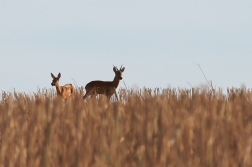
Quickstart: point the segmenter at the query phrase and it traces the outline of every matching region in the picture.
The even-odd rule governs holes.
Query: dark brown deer
[[[73,88],[72,84],[67,84],[63,86],[60,86],[59,84],[59,80],[61,76],[60,72],[56,78],[51,72],[51,78],[52,76],[53,80],[51,84],[51,85],[56,87],[57,95],[62,97],[64,101],[67,97],[73,97],[74,95],[74,86]]]
[[[117,67],[114,66],[113,69],[115,76],[113,81],[100,81],[98,80],[89,82],[85,87],[86,93],[83,97],[83,99],[85,99],[89,96],[96,96],[97,94],[101,94],[107,96],[108,100],[115,92],[116,94],[116,88],[118,87],[119,83],[122,78],[122,73],[124,72],[125,68],[124,66],[123,68],[121,67],[118,71]]]

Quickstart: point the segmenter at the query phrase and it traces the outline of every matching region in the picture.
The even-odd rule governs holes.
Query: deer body
[[[121,75],[125,68],[120,68],[120,70],[118,70],[115,66],[113,69],[115,73],[115,76],[113,81],[100,81],[98,80],[89,82],[85,87],[86,93],[83,97],[83,99],[84,99],[91,95],[91,96],[95,96],[97,94],[102,94],[106,96],[107,96],[108,100],[115,92],[116,94],[116,88],[118,87],[119,83],[122,78]]]
[[[60,86],[59,84],[59,80],[61,76],[60,72],[56,78],[51,72],[51,75],[53,79],[52,83],[51,84],[51,85],[56,87],[57,95],[62,97],[64,101],[67,97],[73,96],[72,97],[74,96],[74,86],[73,88],[72,84],[67,84],[63,86]]]

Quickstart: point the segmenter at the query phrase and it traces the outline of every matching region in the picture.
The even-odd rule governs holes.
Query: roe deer
[[[116,94],[116,88],[118,87],[119,83],[119,82],[122,78],[122,73],[124,72],[125,68],[126,67],[120,68],[120,70],[116,69],[118,68],[114,66],[113,69],[115,76],[113,81],[102,81],[96,80],[98,81],[92,81],[88,83],[85,87],[86,93],[83,97],[83,99],[85,99],[89,96],[96,96],[96,94],[102,94],[106,96],[107,96],[108,100],[115,92]]]
[[[59,84],[59,80],[61,76],[60,72],[56,78],[51,72],[51,78],[52,76],[53,80],[51,84],[51,85],[56,87],[57,95],[62,97],[64,101],[67,97],[72,96],[73,98],[74,94],[74,86],[73,88],[72,84],[67,84],[63,86],[60,86]]]

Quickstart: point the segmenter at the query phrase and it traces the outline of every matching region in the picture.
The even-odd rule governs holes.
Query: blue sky
[[[92,80],[113,80],[114,74],[112,69],[113,65],[126,67],[123,75],[123,79],[127,86],[131,88],[144,86],[153,88],[160,87],[185,87],[198,86],[206,83],[204,77],[199,68],[192,61],[199,63],[207,78],[212,81],[214,87],[239,87],[243,84],[251,88],[252,84],[252,1],[210,0],[201,1],[197,0],[165,0],[159,1],[143,0],[101,1],[103,0],[83,1],[76,0],[70,1],[62,0],[48,1],[50,0],[37,1],[25,0],[21,1],[14,0],[10,1],[0,1],[0,69],[1,73],[0,90],[9,91],[14,90],[28,92],[36,91],[37,87],[44,88],[51,88],[51,72],[56,75],[61,72],[60,84],[73,83],[72,77],[80,87]],[[123,81],[118,87],[124,87]]]

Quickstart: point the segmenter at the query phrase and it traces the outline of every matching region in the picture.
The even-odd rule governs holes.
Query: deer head
[[[122,73],[124,72],[125,68],[124,66],[122,69],[122,65],[119,71],[115,65],[113,68],[114,74],[115,72],[116,78],[117,76],[120,81],[122,78]]]
[[[56,78],[51,72],[51,76],[53,79],[51,85],[54,86],[59,83],[59,80],[61,76],[60,72]]]

